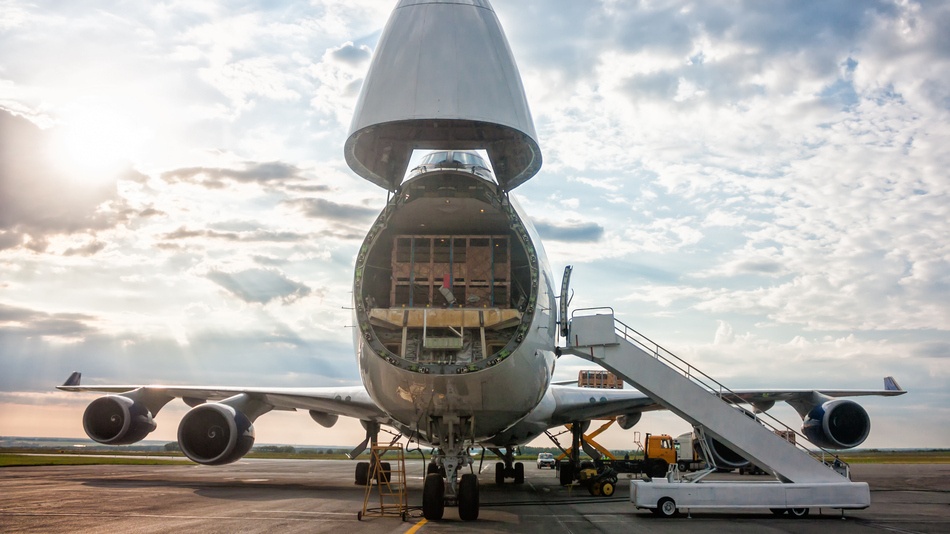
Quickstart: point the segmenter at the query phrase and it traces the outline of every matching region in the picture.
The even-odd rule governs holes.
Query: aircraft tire
[[[436,473],[426,475],[424,482],[423,495],[423,503],[422,508],[425,519],[430,521],[441,520],[444,514],[444,509],[445,505],[444,498],[444,480],[442,476]]]
[[[573,465],[568,461],[562,461],[559,466],[559,479],[560,485],[565,486],[569,485],[573,483]]]
[[[517,462],[514,467],[515,474],[514,475],[514,484],[524,484],[524,464],[520,462]]]
[[[472,521],[478,519],[479,509],[479,491],[477,475],[470,473],[461,476],[459,484],[458,495],[459,517],[464,521]]]
[[[505,481],[505,465],[501,462],[497,462],[495,465],[495,483],[498,485],[503,485]]]
[[[391,481],[391,464],[388,462],[380,462],[381,471],[381,475],[379,479],[380,481],[384,481],[388,483]]]
[[[369,462],[357,462],[355,470],[355,484],[361,486],[366,486],[369,481]]]

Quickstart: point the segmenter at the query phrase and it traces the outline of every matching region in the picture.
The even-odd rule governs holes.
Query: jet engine
[[[710,452],[713,457],[711,463],[724,470],[728,470],[746,467],[750,462],[745,458],[728,447],[719,441],[710,436],[706,436],[708,447]]]
[[[233,462],[243,457],[253,447],[255,435],[251,420],[243,413],[228,405],[219,403],[208,403],[193,408],[182,418],[178,431],[178,442],[183,453],[194,462],[209,465],[219,465]]]
[[[818,405],[811,409],[803,420],[802,432],[813,444],[830,449],[845,449],[855,447],[864,442],[870,432],[870,421],[869,416],[864,408],[853,401],[842,399],[834,399]]]
[[[86,409],[83,416],[83,427],[87,435],[96,442],[111,445],[125,445],[134,443],[143,439],[156,428],[152,414],[145,405],[130,398],[119,395],[109,395],[92,401]]]
[[[618,416],[616,420],[618,424],[622,429],[627,430],[631,428],[637,424],[640,420],[642,416],[642,412],[635,412],[628,414]]]

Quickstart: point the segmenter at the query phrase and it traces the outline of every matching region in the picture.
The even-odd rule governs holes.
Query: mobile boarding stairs
[[[749,412],[734,405],[739,398],[713,379],[614,318],[613,311],[607,307],[591,310],[575,310],[568,324],[561,327],[568,344],[560,353],[574,355],[594,362],[617,375],[701,431],[724,444],[774,476],[777,480],[768,482],[744,482],[702,481],[702,476],[680,476],[673,464],[666,477],[631,481],[631,501],[639,508],[648,508],[661,515],[674,516],[679,508],[770,508],[776,515],[790,510],[794,515],[805,515],[809,507],[860,509],[870,506],[870,493],[867,483],[850,481],[846,470],[836,469],[819,460],[806,449],[785,439]],[[788,428],[775,420],[782,430]]]

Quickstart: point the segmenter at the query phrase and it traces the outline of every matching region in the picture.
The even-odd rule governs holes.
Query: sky
[[[908,395],[862,400],[873,421],[866,447],[950,447],[950,176],[950,4],[918,1],[812,2],[495,0],[494,5],[520,69],[544,158],[539,174],[513,192],[538,228],[556,275],[574,265],[572,308],[610,306],[620,320],[733,388],[881,388],[883,376],[894,375]],[[349,309],[354,257],[368,227],[386,201],[386,192],[358,178],[343,162],[343,145],[361,82],[393,0],[312,0],[308,2],[82,2],[0,0],[0,435],[82,437],[81,411],[96,396],[55,391],[72,371],[83,371],[83,383],[330,386],[359,384]],[[351,419],[325,430],[302,412],[263,415],[256,423],[258,442],[355,446],[364,431]],[[630,448],[636,431],[678,435],[690,426],[669,413],[650,413],[631,431],[609,430],[600,441],[611,448]],[[174,440],[185,405],[177,400],[162,410],[150,439]],[[592,364],[566,357],[557,361],[556,380],[569,380]],[[801,419],[783,404],[771,412],[797,428]]]

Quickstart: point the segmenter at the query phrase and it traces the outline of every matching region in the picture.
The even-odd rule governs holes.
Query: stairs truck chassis
[[[630,500],[638,509],[649,509],[658,515],[669,517],[676,515],[679,509],[713,508],[769,509],[778,514],[787,510],[795,516],[806,515],[808,508],[863,509],[870,505],[869,484],[852,482],[832,483],[733,482],[672,482],[665,479],[656,479],[652,481],[632,480]]]

